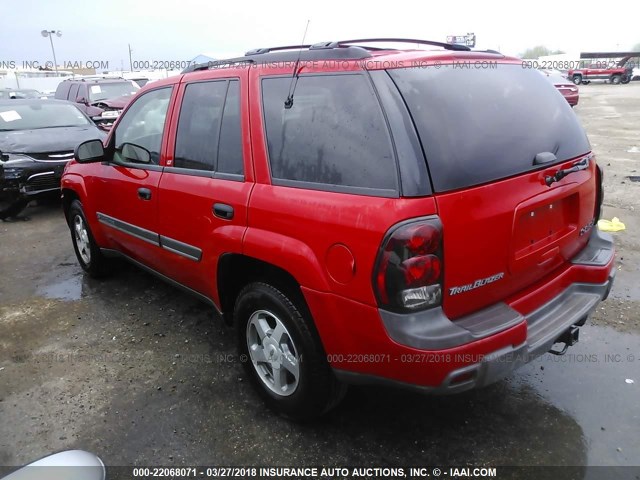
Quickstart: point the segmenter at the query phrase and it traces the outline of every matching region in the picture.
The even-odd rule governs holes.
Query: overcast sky
[[[591,2],[544,0],[523,3],[482,1],[404,2],[399,1],[359,3],[345,0],[285,2],[251,0],[218,2],[199,0],[160,1],[156,0],[22,0],[2,3],[0,18],[0,61],[51,60],[50,43],[39,33],[44,29],[62,30],[62,38],[54,38],[58,63],[65,61],[107,60],[112,69],[128,68],[128,43],[132,47],[134,60],[189,60],[201,53],[213,53],[218,58],[240,54],[251,48],[297,43],[301,41],[307,19],[311,20],[306,42],[368,37],[410,37],[444,41],[447,35],[477,34],[477,48],[499,49],[504,53],[517,55],[529,47],[542,44],[552,49],[560,49],[570,52],[618,50],[629,49],[640,40],[640,1],[594,2],[598,10],[591,9]]]

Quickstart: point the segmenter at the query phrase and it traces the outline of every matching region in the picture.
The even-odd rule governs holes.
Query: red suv
[[[438,47],[433,50],[399,50],[378,46],[379,38],[256,50],[239,58],[193,67],[193,71],[146,86],[125,109],[106,140],[81,143],[62,180],[63,204],[78,262],[91,275],[105,275],[116,256],[125,258],[213,305],[236,330],[241,362],[267,403],[294,419],[322,414],[339,401],[347,384],[395,385],[432,393],[458,392],[494,382],[524,363],[552,349],[561,354],[578,339],[578,329],[612,288],[614,253],[611,237],[594,229],[602,201],[602,176],[585,134],[570,106],[537,71],[520,67],[522,60],[437,42],[412,41]]]

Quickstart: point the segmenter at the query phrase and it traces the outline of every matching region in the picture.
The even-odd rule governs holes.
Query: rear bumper
[[[503,378],[518,368],[549,351],[556,342],[571,326],[582,326],[600,302],[606,299],[613,284],[615,273],[604,283],[600,285],[575,283],[559,295],[536,311],[520,319],[527,324],[527,340],[518,346],[509,345],[486,354],[470,355],[456,352],[455,357],[474,359],[476,362],[451,370],[439,385],[429,386],[410,384],[373,376],[363,375],[354,372],[335,370],[337,377],[344,382],[354,384],[369,384],[384,385],[411,389],[433,394],[449,394],[486,386]],[[444,360],[455,356],[438,353]]]
[[[486,385],[501,379],[514,370],[550,350],[560,337],[573,326],[582,326],[601,301],[608,297],[615,275],[613,270],[614,250],[612,237],[594,229],[588,244],[561,274],[510,299],[455,321],[449,320],[440,308],[409,315],[401,315],[374,309],[376,317],[367,307],[352,302],[340,303],[341,317],[348,325],[339,332],[330,332],[326,329],[339,326],[318,322],[317,309],[327,308],[318,304],[311,292],[305,292],[336,376],[347,383],[386,385],[409,388],[431,393],[454,393]],[[376,327],[375,321],[382,326],[384,337]],[[351,314],[351,321],[346,321],[344,313]],[[336,335],[342,337],[338,342]]]

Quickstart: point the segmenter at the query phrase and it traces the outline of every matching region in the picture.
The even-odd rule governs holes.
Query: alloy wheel
[[[246,337],[248,352],[254,368],[260,379],[269,390],[280,396],[288,396],[294,393],[298,385],[300,377],[300,358],[292,337],[282,321],[273,313],[266,310],[258,310],[251,315],[247,324]]]
[[[89,235],[84,221],[80,215],[76,215],[74,218],[74,239],[80,256],[84,263],[88,265],[91,260],[91,255]]]

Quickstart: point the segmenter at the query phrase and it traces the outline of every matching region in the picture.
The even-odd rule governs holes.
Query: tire
[[[624,75],[623,77],[622,75],[621,82],[623,84],[628,84],[631,80],[631,76],[629,75]]]
[[[297,420],[308,420],[320,416],[338,404],[346,392],[346,385],[339,383],[330,368],[317,333],[305,306],[293,301],[294,295],[288,295],[271,285],[259,281],[246,285],[238,296],[234,307],[234,316],[240,359],[246,372],[255,387],[268,406],[282,415]]]
[[[573,75],[572,80],[575,85],[580,85],[582,82],[582,76],[580,75]]]
[[[15,217],[21,213],[27,206],[31,200],[23,198],[17,197],[16,198],[0,200],[0,220],[4,220],[8,218]]]
[[[98,278],[108,275],[112,270],[111,265],[101,252],[93,237],[81,204],[80,200],[74,200],[71,204],[68,212],[69,226],[74,250],[79,263],[83,270],[88,273],[91,277]]]
[[[617,85],[621,83],[622,79],[621,75],[617,74],[616,75],[612,75],[610,79],[611,83]]]

